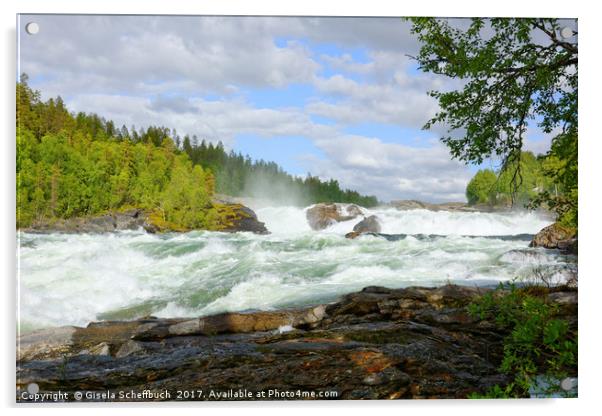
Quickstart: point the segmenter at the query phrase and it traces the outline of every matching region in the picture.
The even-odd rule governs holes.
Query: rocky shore
[[[549,249],[557,249],[570,254],[577,254],[578,250],[578,242],[576,230],[565,227],[557,223],[556,223],[544,228],[538,233],[534,237],[529,246],[532,247],[543,247]]]
[[[39,220],[22,231],[37,233],[100,233],[130,230],[136,230],[141,228],[150,233],[175,232],[191,231],[163,221],[157,213],[135,208],[113,211],[98,215],[60,219]],[[264,223],[259,221],[254,211],[242,204],[225,201],[214,201],[214,205],[226,213],[228,223],[216,231],[229,232],[251,232],[264,235],[269,233]]]
[[[506,332],[492,321],[475,318],[468,313],[467,304],[491,289],[448,285],[438,288],[411,287],[404,289],[369,287],[343,297],[337,302],[305,308],[265,312],[228,313],[198,318],[161,319],[152,317],[131,321],[94,322],[85,327],[63,327],[39,331],[22,336],[17,341],[17,400],[25,401],[27,386],[35,382],[42,392],[68,392],[67,400],[73,400],[73,392],[94,392],[82,400],[138,400],[120,395],[124,391],[147,391],[157,393],[143,398],[154,400],[209,400],[333,399],[466,398],[471,392],[484,392],[493,385],[508,383],[508,377],[498,371]],[[563,315],[574,326],[577,321],[577,290],[556,287],[542,294],[550,302],[558,304]]]

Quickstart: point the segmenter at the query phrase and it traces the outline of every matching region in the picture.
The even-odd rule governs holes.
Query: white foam
[[[463,237],[459,235],[500,235],[532,233],[547,225],[547,221],[532,214],[445,213],[420,210],[402,211],[386,208],[366,211],[382,218],[384,233],[437,234],[443,237],[426,238],[410,236],[394,241],[368,235],[351,241],[343,237],[359,219],[335,225],[319,232],[310,230],[303,209],[291,207],[257,209],[260,220],[265,221],[272,234],[264,235],[201,232],[167,235],[152,235],[139,231],[111,234],[47,235],[21,234],[20,264],[21,322],[30,327],[61,325],[84,325],[104,314],[139,308],[141,313],[162,316],[195,316],[227,311],[255,309],[269,310],[281,307],[314,304],[371,285],[402,287],[410,285],[440,285],[448,281],[481,283],[508,280],[527,273],[535,266],[563,266],[565,259],[552,252],[545,252],[545,259],[523,254],[529,241]]]
[[[282,325],[284,326],[280,326],[277,330],[277,333],[282,334],[284,333],[293,331],[294,329],[292,325]]]

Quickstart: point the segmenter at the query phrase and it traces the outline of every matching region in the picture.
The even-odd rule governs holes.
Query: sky
[[[465,186],[478,168],[452,160],[448,150],[438,139],[444,131],[423,131],[422,127],[438,110],[437,101],[426,92],[458,88],[457,81],[421,72],[410,57],[418,53],[419,43],[410,32],[410,24],[398,18],[234,17],[189,16],[159,16],[23,15],[20,20],[18,72],[28,73],[30,86],[41,91],[44,99],[60,95],[71,111],[94,112],[121,125],[140,127],[159,124],[177,130],[179,135],[194,135],[212,142],[222,141],[226,147],[258,159],[275,161],[291,174],[303,176],[310,173],[324,179],[335,178],[343,187],[376,196],[381,200],[416,199],[432,202],[465,201]],[[550,138],[533,126],[529,130],[525,148],[541,154],[549,148]],[[38,34],[30,35],[23,30],[28,22],[39,24]]]

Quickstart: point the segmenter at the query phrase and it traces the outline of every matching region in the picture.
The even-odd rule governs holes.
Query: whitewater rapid
[[[181,234],[151,235],[141,230],[102,234],[33,234],[19,232],[19,306],[18,317],[22,332],[43,327],[62,325],[85,325],[91,321],[103,319],[132,319],[147,315],[162,316],[196,316],[228,311],[259,309],[264,310],[332,301],[341,295],[371,285],[402,287],[413,285],[434,286],[450,282],[472,285],[490,285],[528,275],[535,269],[559,273],[576,268],[574,260],[551,250],[528,249],[529,238],[552,221],[533,213],[476,213],[417,210],[401,211],[391,208],[379,208],[366,212],[380,217],[383,231],[389,238],[368,235],[352,240],[343,237],[359,219],[336,224],[322,231],[312,231],[306,221],[304,209],[293,207],[267,207],[256,210],[259,219],[265,222],[271,234],[196,232]]]

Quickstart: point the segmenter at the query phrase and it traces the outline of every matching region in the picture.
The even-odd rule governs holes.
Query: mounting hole
[[[39,31],[39,26],[38,24],[34,22],[31,22],[26,24],[25,29],[28,34],[33,35],[37,34]]]

